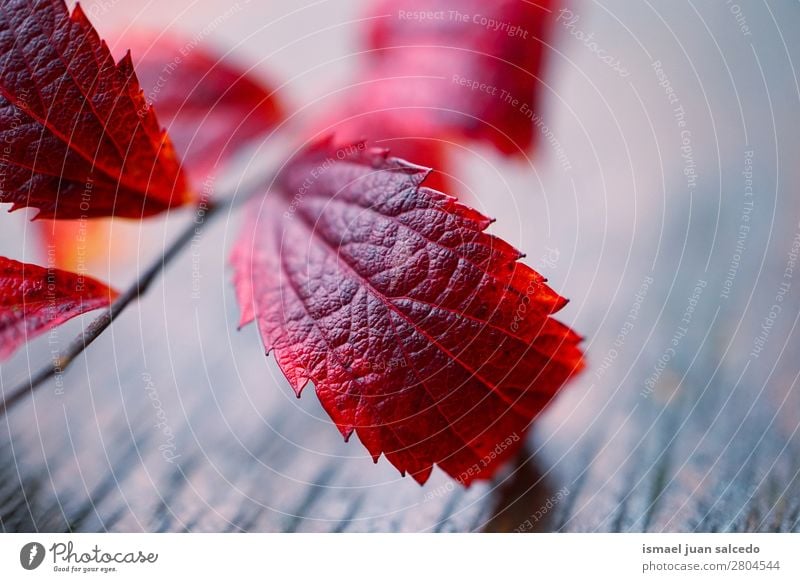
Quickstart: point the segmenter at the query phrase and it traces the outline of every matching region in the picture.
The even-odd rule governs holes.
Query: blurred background
[[[797,531],[800,527],[799,271],[796,263],[800,242],[800,88],[794,64],[800,59],[799,3],[576,1],[564,6],[571,13],[551,31],[539,99],[538,145],[527,156],[505,159],[486,144],[451,145],[448,153],[457,196],[498,220],[490,229],[528,254],[525,260],[571,301],[558,317],[583,335],[589,365],[535,426],[524,454],[493,481],[462,490],[437,469],[424,487],[401,475],[384,459],[374,464],[355,437],[346,445],[309,388],[298,401],[271,357],[266,359],[255,327],[236,330],[238,315],[226,261],[241,218],[235,211],[210,224],[134,308],[128,309],[64,376],[48,384],[0,420],[0,522],[4,531],[515,531]],[[117,56],[125,51],[113,38],[131,26],[176,32],[262,76],[298,120],[322,118],[360,65],[366,1],[321,0],[128,2],[88,0],[80,4]],[[107,237],[88,250],[90,273],[122,289],[193,215],[185,210],[141,223],[113,221]],[[37,340],[0,368],[0,384],[8,391],[91,321],[91,313]],[[3,217],[0,254],[43,264],[47,251],[24,211]]]

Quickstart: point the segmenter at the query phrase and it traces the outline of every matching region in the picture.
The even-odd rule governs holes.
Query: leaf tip
[[[417,471],[411,471],[410,473],[412,478],[421,486],[425,484],[428,480],[432,472],[432,465]]]
[[[254,317],[253,317],[252,313],[248,314],[242,313],[239,321],[237,325],[237,331],[241,331],[245,327],[254,321]],[[266,351],[266,355],[269,355],[270,350],[268,348]]]
[[[304,375],[295,375],[290,381],[292,388],[295,393],[297,399],[300,399],[305,388],[308,384],[311,379]]]
[[[88,20],[80,2],[76,2],[70,17],[74,22],[84,23],[88,23]]]
[[[117,67],[122,71],[126,78],[126,80],[134,75],[134,69],[132,55],[131,50],[127,49],[124,55],[117,63]]]

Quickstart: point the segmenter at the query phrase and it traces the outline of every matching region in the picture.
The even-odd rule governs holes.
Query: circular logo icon
[[[33,570],[40,566],[45,557],[45,549],[43,545],[37,542],[30,542],[23,546],[20,552],[20,562],[23,568],[27,570]]]

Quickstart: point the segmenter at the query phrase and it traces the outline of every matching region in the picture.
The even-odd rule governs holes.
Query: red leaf
[[[113,215],[138,218],[160,212],[190,199],[185,182],[169,138],[160,128],[153,112],[148,108],[133,70],[129,54],[117,64],[78,5],[69,15],[63,0],[0,0],[0,138],[7,146],[0,161],[0,202],[13,202],[13,208],[34,207],[40,210],[39,217],[62,219]]]
[[[125,34],[122,45],[131,47],[136,69],[146,96],[166,125],[187,170],[198,185],[220,163],[235,152],[239,147],[268,132],[284,115],[273,91],[250,72],[239,67],[225,57],[216,55],[199,48],[196,40],[182,40],[178,37],[139,31]]]
[[[47,269],[36,265],[23,263],[0,256],[0,359],[6,359],[17,349],[31,339],[83,313],[107,306],[117,295],[115,291],[93,279],[58,269]]]
[[[382,117],[400,119],[407,136],[483,139],[490,142],[503,153],[513,154],[530,148],[534,140],[534,113],[538,108],[538,94],[547,33],[554,19],[551,0],[534,3],[516,0],[380,0],[373,10],[369,34],[370,62],[355,96],[349,99],[355,111],[378,111]]]
[[[293,160],[278,178],[276,189],[262,201],[253,201],[248,223],[231,256],[243,324],[255,319],[268,351],[272,351],[298,396],[308,380],[314,383],[322,405],[347,439],[354,429],[376,461],[382,452],[401,471],[424,483],[435,464],[464,484],[491,477],[501,463],[518,449],[531,422],[582,364],[578,335],[549,316],[566,303],[530,268],[518,262],[520,252],[484,231],[491,221],[447,195],[420,186],[429,171],[375,150],[365,150],[362,144],[337,150],[327,141]]]

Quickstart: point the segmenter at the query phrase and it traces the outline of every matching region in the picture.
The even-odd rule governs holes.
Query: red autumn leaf
[[[196,183],[200,184],[215,166],[237,151],[239,147],[268,132],[284,116],[274,92],[251,72],[239,67],[227,58],[213,54],[197,46],[197,40],[182,40],[178,37],[138,31],[125,33],[121,43],[131,48],[136,70],[147,99],[151,103],[166,126],[185,167]]]
[[[138,218],[160,212],[189,199],[187,187],[170,141],[146,103],[133,70],[129,53],[117,64],[78,5],[70,15],[63,0],[0,0],[0,138],[7,146],[0,160],[0,202],[13,203],[12,209],[31,207],[40,209],[38,217],[63,219],[113,215]]]
[[[272,351],[298,397],[306,382],[313,381],[321,404],[347,439],[354,430],[376,461],[382,452],[401,472],[425,483],[435,463],[463,484],[491,477],[504,460],[518,450],[531,423],[564,384],[583,364],[578,335],[550,316],[566,303],[535,271],[519,262],[520,252],[484,231],[492,221],[448,196],[421,186],[429,171],[388,156],[385,150],[365,150],[362,144],[336,150],[326,141],[289,163],[264,201],[253,200],[248,223],[231,256],[243,325],[255,319],[268,352]]]
[[[8,358],[14,351],[31,339],[83,313],[107,306],[117,296],[116,292],[105,285],[91,278],[57,269],[47,269],[40,266],[20,262],[0,256],[0,360]]]
[[[368,33],[369,63],[351,101],[355,110],[379,112],[384,119],[393,118],[401,122],[406,136],[483,139],[490,142],[503,153],[512,154],[528,149],[534,142],[534,116],[538,106],[537,94],[541,84],[540,78],[548,31],[554,19],[551,0],[534,3],[516,0],[380,0],[373,8]]]

